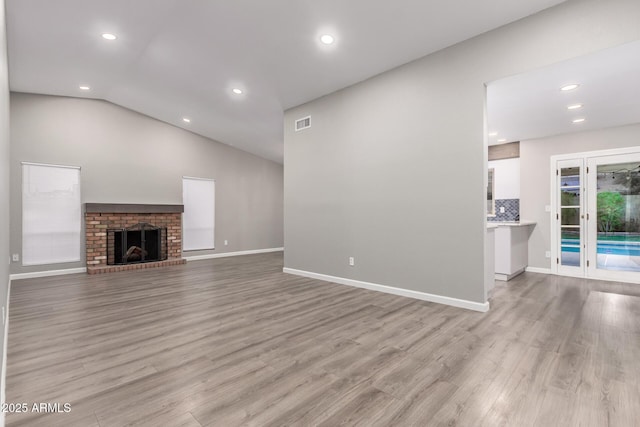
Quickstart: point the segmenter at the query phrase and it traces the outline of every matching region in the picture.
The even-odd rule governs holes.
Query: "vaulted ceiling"
[[[373,0],[215,0],[7,0],[10,79],[11,91],[103,99],[277,162],[283,162],[283,111],[289,108],[343,88],[420,57],[559,3],[564,0],[397,0],[391,1]],[[324,34],[333,35],[334,43],[326,46],[319,39]],[[115,34],[116,40],[106,40],[101,36],[106,33]],[[233,88],[242,90],[241,94],[232,93]]]

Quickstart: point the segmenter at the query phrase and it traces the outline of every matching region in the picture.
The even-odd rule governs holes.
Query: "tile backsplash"
[[[487,216],[487,221],[501,222],[506,221],[520,221],[519,206],[519,199],[495,199],[495,217]],[[501,212],[501,207],[504,207],[504,213]]]

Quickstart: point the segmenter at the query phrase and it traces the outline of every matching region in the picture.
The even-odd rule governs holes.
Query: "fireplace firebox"
[[[107,229],[107,265],[121,265],[139,263],[162,261],[167,259],[168,252],[167,247],[167,227],[159,227],[146,223],[140,223],[131,227],[116,229]]]

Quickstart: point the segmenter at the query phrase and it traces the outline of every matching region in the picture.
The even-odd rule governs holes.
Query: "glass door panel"
[[[591,233],[595,238],[596,243],[593,248],[596,270],[605,270],[617,272],[640,272],[640,156],[635,161],[631,155],[610,157],[593,159],[595,176],[594,196],[590,207],[595,215],[595,221],[590,225]],[[600,271],[595,271],[596,276],[603,277]],[[607,276],[611,278],[617,278],[615,273]],[[626,160],[621,163],[616,160]]]
[[[559,246],[557,263],[559,272],[579,275],[584,274],[583,270],[584,246],[582,203],[582,193],[583,175],[582,160],[577,159],[558,162],[557,184],[558,188],[557,210],[556,219],[558,224]]]

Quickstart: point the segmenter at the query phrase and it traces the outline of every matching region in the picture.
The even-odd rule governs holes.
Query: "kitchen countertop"
[[[536,225],[536,222],[523,220],[524,221],[510,222],[506,222],[488,221],[487,224],[488,229],[490,225],[494,225],[497,227],[520,227],[525,226]]]

